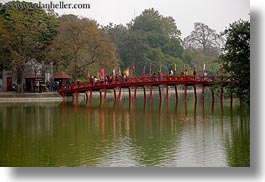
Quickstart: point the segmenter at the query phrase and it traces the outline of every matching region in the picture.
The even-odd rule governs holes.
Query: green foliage
[[[141,75],[144,67],[146,68],[146,73],[150,73],[149,72],[151,66],[152,72],[158,72],[162,66],[162,72],[168,72],[169,67],[172,68],[175,63],[178,63],[178,68],[180,65],[184,65],[182,58],[183,49],[180,38],[181,34],[176,25],[175,20],[171,17],[163,17],[159,12],[152,9],[148,9],[143,11],[141,15],[137,17],[125,27],[121,25],[117,25],[113,26],[112,24],[104,28],[111,40],[115,43],[121,59],[122,64],[122,68],[126,69],[136,64],[137,75]],[[168,68],[165,68],[165,65],[168,65]]]
[[[226,86],[234,93],[235,93],[238,98],[243,102],[250,103],[250,22],[241,20],[231,24],[229,28],[224,31],[224,35],[228,38],[224,50],[224,54],[220,56],[219,62],[223,65],[224,72],[231,77],[231,79],[236,81]]]
[[[17,68],[18,76],[18,84],[22,84],[23,78],[23,71],[26,63],[31,60],[35,59],[39,61],[42,61],[46,52],[45,53],[45,48],[50,44],[53,38],[57,33],[56,29],[58,24],[56,18],[47,14],[44,10],[36,7],[34,8],[8,8],[11,7],[24,6],[29,6],[33,7],[33,3],[25,2],[13,1],[0,6],[0,42],[1,40],[0,49],[1,69],[7,68],[5,69]]]
[[[96,75],[98,71],[99,72],[101,68],[105,68],[106,72],[111,73],[111,71],[115,66],[119,65],[119,60],[116,54],[116,50],[112,44],[108,39],[103,30],[99,28],[99,27],[95,21],[84,18],[79,18],[74,15],[64,15],[58,18],[59,22],[59,34],[54,40],[49,48],[49,51],[46,57],[47,60],[52,60],[54,63],[57,71],[64,70],[72,75],[75,81],[77,78],[82,79],[87,79],[88,74]]]
[[[195,65],[196,65],[198,72],[198,74],[203,74],[203,69],[205,63],[206,66],[206,71],[215,74],[217,74],[218,70],[219,70],[218,57],[214,56],[210,56],[206,55],[201,51],[199,50],[189,49],[185,49],[183,53],[183,60],[185,60],[185,63],[189,65],[190,65],[193,69]],[[212,70],[212,65],[214,65],[215,70]]]

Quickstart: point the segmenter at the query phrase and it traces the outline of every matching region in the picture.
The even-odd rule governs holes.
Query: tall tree
[[[228,38],[227,39],[224,50],[224,54],[220,56],[219,62],[222,64],[225,73],[230,76],[233,82],[227,86],[232,92],[236,94],[240,101],[248,103],[250,102],[250,22],[248,21],[239,20],[239,21],[232,23],[229,28],[224,31],[224,35]]]
[[[35,59],[39,61],[43,60],[45,53],[45,49],[51,42],[53,38],[57,33],[56,29],[57,25],[57,21],[55,17],[46,13],[43,9],[39,8],[31,3],[25,2],[13,1],[0,6],[0,41],[1,39],[0,49],[1,53],[0,53],[3,64],[1,64],[10,68],[16,68],[17,72],[17,77],[18,91],[23,92],[24,73],[25,66],[30,60]],[[36,7],[34,8],[15,8],[19,5],[22,7]],[[7,8],[12,6],[13,8]]]
[[[146,9],[137,17],[126,26],[128,27],[116,26],[108,30],[109,34],[115,35],[119,35],[119,38],[111,36],[114,41],[120,55],[122,62],[124,68],[136,65],[137,69],[137,74],[141,74],[144,67],[149,70],[151,64],[151,66],[153,71],[159,71],[160,65],[164,68],[167,63],[173,66],[173,64],[182,62],[181,58],[182,58],[183,47],[180,38],[181,32],[177,27],[175,21],[172,17],[166,17],[162,16],[159,12],[153,9]],[[163,69],[166,71],[168,69]]]
[[[209,27],[203,23],[194,23],[194,29],[189,36],[187,36],[184,40],[184,46],[187,48],[191,48],[199,50],[202,50],[205,55],[218,55],[221,49],[223,42],[224,44],[224,39],[214,30]]]
[[[49,48],[49,53],[47,56],[48,60],[54,61],[57,69],[59,70],[61,69],[66,70],[73,75],[74,81],[78,78],[87,78],[88,68],[93,74],[97,74],[95,70],[99,70],[103,67],[109,71],[115,66],[119,64],[119,60],[113,45],[108,39],[103,30],[99,28],[99,27],[95,21],[84,18],[79,18],[74,15],[64,15],[59,18],[59,33]],[[94,69],[90,68],[92,64]]]

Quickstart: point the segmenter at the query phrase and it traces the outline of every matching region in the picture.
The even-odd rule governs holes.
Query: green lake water
[[[0,103],[0,166],[81,166],[128,167],[146,166],[185,167],[250,167],[250,110],[248,106],[241,106],[235,102],[231,108],[229,101],[225,100],[223,104],[219,103],[217,97],[213,106],[211,96],[206,94],[204,104],[199,93],[196,104],[192,93],[188,94],[187,103],[183,102],[183,94],[179,93],[178,105],[174,95],[170,95],[168,103],[163,99],[161,103],[156,93],[151,103],[148,97],[146,103],[141,96],[134,102],[124,98],[120,104],[109,98],[106,102],[101,103],[95,98],[91,106],[82,101],[77,105],[71,102],[61,103],[57,102],[41,103]]]

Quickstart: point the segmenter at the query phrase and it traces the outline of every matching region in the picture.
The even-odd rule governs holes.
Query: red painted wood
[[[162,99],[161,87],[159,85],[159,92],[160,102]]]
[[[59,93],[64,97],[66,95],[80,93],[84,93],[90,90],[90,99],[92,99],[91,95],[93,91],[99,91],[103,89],[105,90],[119,88],[119,95],[118,99],[120,100],[121,96],[121,88],[126,88],[133,87],[135,88],[134,97],[136,100],[136,87],[143,87],[144,91],[144,97],[146,100],[146,92],[145,87],[150,85],[150,97],[152,100],[152,92],[153,86],[165,85],[168,93],[168,86],[175,86],[176,100],[178,100],[177,85],[195,86],[199,85],[203,87],[210,86],[214,85],[219,82],[224,83],[228,83],[233,82],[228,78],[221,77],[215,76],[196,76],[196,80],[193,75],[189,76],[182,77],[184,76],[170,76],[165,75],[161,78],[158,76],[149,76],[133,77],[129,77],[125,79],[121,78],[115,79],[111,83],[98,81],[97,83],[89,82],[79,83],[79,85],[75,84],[68,85],[64,85],[59,89]],[[223,93],[221,93],[220,99],[222,102],[222,97]],[[115,98],[115,92],[114,95]],[[165,97],[168,98],[168,96]]]
[[[176,102],[178,102],[178,85],[175,85],[175,90]]]
[[[168,101],[168,85],[166,85],[166,101]]]

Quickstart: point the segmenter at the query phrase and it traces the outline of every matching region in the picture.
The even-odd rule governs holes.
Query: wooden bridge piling
[[[150,101],[152,101],[152,89],[153,89],[152,85],[150,85]]]
[[[196,85],[194,85],[194,92],[195,102],[197,102],[197,96]]]
[[[168,85],[166,85],[166,101],[168,101],[168,92],[169,90]]]
[[[101,90],[99,91],[100,95],[100,105],[102,102],[102,91]]]
[[[122,89],[123,88],[119,87],[119,91],[118,100],[120,103],[121,99],[121,93]]]
[[[212,88],[211,92],[212,96],[212,103],[216,102],[215,101],[214,90]]]
[[[85,99],[86,105],[88,102],[88,94],[89,93],[85,92]]]
[[[77,92],[75,92],[76,104],[78,104],[78,98],[79,92],[75,91]]]
[[[162,87],[158,86],[159,90],[159,95],[160,100],[161,102],[162,98],[161,88]]]
[[[187,85],[185,83],[184,88],[184,101],[186,104],[187,100]]]
[[[116,89],[114,87],[113,91],[114,95],[114,101],[116,101]]]
[[[131,90],[129,86],[128,88],[129,96],[129,100],[131,100]]]
[[[144,99],[146,102],[146,88],[147,87],[143,86],[144,95]]]
[[[202,86],[202,101],[204,104],[204,96],[205,90],[205,86]]]
[[[106,86],[104,89],[104,101],[106,101],[107,91]]]
[[[178,85],[175,85],[175,92],[176,102],[178,102]]]
[[[138,87],[134,86],[134,100],[136,100],[137,96],[137,88]]]
[[[221,87],[220,92],[220,101],[222,104],[223,100],[223,87]]]

